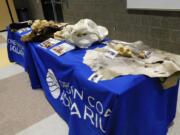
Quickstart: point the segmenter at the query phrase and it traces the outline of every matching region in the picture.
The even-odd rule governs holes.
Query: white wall
[[[127,8],[134,9],[148,9],[163,10],[180,10],[180,0],[127,0]]]
[[[39,0],[27,0],[28,6],[29,14],[31,18],[32,19],[44,19],[44,17],[41,1]]]

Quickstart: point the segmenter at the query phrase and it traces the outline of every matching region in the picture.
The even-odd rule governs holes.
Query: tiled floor
[[[0,60],[1,58],[0,63],[0,68],[7,66],[11,64],[8,60],[7,50],[6,45],[6,32],[2,32],[4,33],[0,33]]]
[[[51,135],[51,134],[56,135],[68,135],[68,128],[65,122],[52,110],[50,105],[48,103],[47,106],[47,110],[51,110],[55,113],[51,115],[32,125],[23,129],[15,135]],[[9,63],[6,50],[7,50],[7,44],[5,41],[4,43],[0,43],[0,81],[5,79],[9,77],[12,77],[19,74],[24,72],[24,69],[20,66],[14,63]],[[32,92],[35,94],[35,93],[39,93],[39,97],[44,98],[43,100],[45,99],[44,95],[40,92]],[[0,33],[0,35],[4,37],[6,40],[7,34],[6,32],[2,32],[4,33]],[[14,134],[7,133],[7,134],[1,131],[0,134],[3,135],[14,135]],[[30,83],[28,82],[27,86],[26,86],[28,90],[31,89]],[[18,126],[20,127],[14,127],[13,126],[14,130],[19,130],[16,128],[24,127],[20,125]],[[2,109],[0,105],[0,112],[2,111],[1,108]],[[18,92],[13,93],[16,94],[18,94]],[[12,125],[6,125],[10,127]],[[1,91],[2,87],[2,85],[0,89]],[[1,96],[0,94],[0,98],[2,98]],[[34,95],[30,95],[33,96],[35,96]],[[44,106],[44,105],[45,104],[41,105]],[[1,126],[0,129],[2,128]],[[31,94],[30,92],[29,94]],[[19,102],[18,100],[17,102]],[[23,107],[22,109],[24,109]],[[37,119],[39,119],[38,117]],[[0,122],[2,122],[1,120]],[[33,111],[32,112],[33,114]],[[5,130],[6,132],[6,129]]]
[[[6,41],[4,43],[0,43],[0,80],[11,76],[14,75],[15,75],[24,71],[25,70],[21,67],[15,64],[9,62],[7,52],[7,45]],[[7,32],[1,32],[0,35],[1,36],[5,38],[6,39],[7,37]]]
[[[66,125],[62,119],[60,118],[59,117],[57,114],[54,114],[50,116],[37,123],[26,129],[16,134],[17,135],[68,135],[68,129]],[[39,130],[42,129],[44,130]]]
[[[16,134],[17,135],[51,135],[49,134],[58,135],[66,135],[68,134],[68,130],[67,126],[63,120],[56,114],[55,113],[52,115],[48,116],[48,117],[43,119],[37,123],[35,123],[31,126],[24,129]],[[1,80],[14,75],[24,72],[23,68],[15,64],[10,64],[4,63],[8,65],[0,67],[0,82]],[[174,122],[174,124],[170,129],[168,135],[180,135],[180,98],[180,92],[179,94],[179,99],[178,103],[177,114],[176,118]],[[0,46],[0,50],[6,48],[6,43],[1,43]],[[6,32],[2,33],[0,33],[0,35],[4,36],[6,39]],[[0,57],[0,60],[5,59],[2,57]],[[30,87],[30,86],[31,85],[27,86]],[[49,107],[48,105],[47,107]]]
[[[0,51],[0,59],[1,57],[0,65],[0,69],[1,67],[5,67],[12,64],[8,61],[8,57],[7,50],[6,48],[1,48]]]

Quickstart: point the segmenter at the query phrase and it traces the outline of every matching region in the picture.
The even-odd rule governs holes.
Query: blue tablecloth
[[[93,73],[89,67],[82,63],[83,57],[86,51],[85,49],[77,49],[61,56],[58,56],[52,53],[49,49],[45,49],[41,47],[36,43],[29,43],[30,51],[35,68],[32,68],[31,73],[36,72],[38,73],[38,78],[34,77],[34,78],[39,79],[42,87],[48,100],[57,113],[65,120],[69,127],[69,135],[167,135],[168,127],[175,117],[177,100],[178,86],[177,85],[170,89],[164,91],[161,85],[159,79],[146,77],[142,75],[132,76],[131,75],[119,77],[112,80],[102,81],[96,83],[88,81],[88,77]],[[100,46],[99,44],[94,44],[92,48]],[[34,65],[29,65],[30,68],[32,66]]]
[[[30,32],[32,30],[28,30],[20,33],[18,32],[11,32],[9,28],[7,28],[8,33],[7,40],[8,38],[7,42],[7,46],[9,59],[11,62],[15,62],[20,65],[24,67],[26,71],[28,67],[27,61],[28,63],[28,56],[27,56],[29,53],[26,43],[25,43],[20,40],[22,36]]]
[[[25,43],[21,41],[21,37],[30,32],[32,30],[28,30],[20,33],[18,32],[11,32],[9,28],[7,28],[8,35],[7,36],[7,45],[8,55],[10,62],[14,62],[24,67],[25,71],[29,73],[30,81],[31,81],[31,85],[33,89],[40,88],[41,88],[40,82],[34,64],[28,43]]]
[[[66,121],[69,127],[69,135],[167,135],[168,127],[175,117],[178,89],[178,85],[168,90],[163,90],[161,85],[158,79],[153,79],[142,75],[134,76],[124,76],[116,78],[112,80],[105,81],[101,81],[97,84],[89,81],[87,79],[92,73],[90,68],[82,63],[82,59],[86,51],[85,49],[78,49],[61,56],[57,56],[47,49],[41,48],[38,43],[31,43],[25,44],[19,40],[21,35],[17,33],[8,32],[8,49],[9,59],[23,66],[24,66],[30,77],[32,87],[37,88],[42,87],[48,100],[57,113]],[[95,43],[91,49],[101,45]]]

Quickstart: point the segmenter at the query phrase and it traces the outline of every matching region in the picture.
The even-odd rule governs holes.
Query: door
[[[44,14],[45,19],[49,20],[53,20],[58,22],[62,22],[64,21],[62,7],[62,0],[41,0],[42,4],[42,6]]]
[[[9,13],[8,4],[7,6],[6,0],[0,0],[0,31],[5,30],[7,26],[11,23],[12,23],[12,21],[11,17]]]

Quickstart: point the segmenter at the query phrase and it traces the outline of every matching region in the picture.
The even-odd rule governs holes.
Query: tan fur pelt
[[[53,21],[41,20],[35,20],[31,27],[33,31],[39,32],[46,27],[53,27],[58,25]]]
[[[49,37],[53,37],[53,34],[57,31],[58,31],[62,30],[63,26],[68,25],[65,23],[57,23],[53,21],[41,20],[35,20],[31,26],[32,30],[33,31],[29,34],[22,37],[21,40],[24,42],[38,41],[42,41]]]

